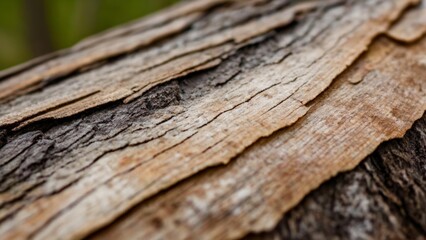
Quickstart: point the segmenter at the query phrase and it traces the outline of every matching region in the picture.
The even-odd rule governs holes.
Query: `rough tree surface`
[[[6,239],[200,239],[334,239],[420,239],[426,237],[426,74],[426,3],[415,0],[198,0],[185,2],[146,18],[87,39],[70,48],[0,72],[0,235]]]

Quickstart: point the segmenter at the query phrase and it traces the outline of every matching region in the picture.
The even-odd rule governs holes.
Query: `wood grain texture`
[[[411,27],[408,33],[398,30],[413,23],[413,12],[387,31],[409,6],[418,2],[413,0],[315,1],[221,1],[217,0],[185,3],[152,17],[89,39],[39,65],[7,72],[0,86],[6,90],[0,109],[0,234],[9,239],[81,238],[91,234],[91,238],[190,238],[198,235],[207,238],[239,238],[249,233],[272,229],[286,212],[320,184],[340,172],[353,168],[382,142],[402,135],[426,110],[424,55],[426,43],[422,36],[423,27]],[[405,45],[398,43],[405,35],[416,35],[416,41]],[[388,35],[397,42],[380,35]],[[101,232],[93,232],[106,226]]]

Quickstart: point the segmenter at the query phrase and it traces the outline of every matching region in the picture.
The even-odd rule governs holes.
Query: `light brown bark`
[[[319,1],[205,1],[185,3],[159,14],[87,40],[66,51],[5,72],[0,83],[0,160],[0,233],[7,238],[99,238],[184,239],[191,238],[222,239],[241,238],[250,233],[271,230],[279,223],[283,215],[294,207],[307,195],[336,174],[353,169],[383,142],[403,135],[426,110],[425,25],[420,20],[425,10],[420,5],[410,10],[418,1],[411,0]]]

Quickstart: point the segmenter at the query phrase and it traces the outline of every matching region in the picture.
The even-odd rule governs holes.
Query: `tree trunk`
[[[426,238],[426,137],[426,93],[426,18],[425,5],[416,0],[293,0],[199,0],[185,2],[149,17],[84,40],[70,49],[44,57],[0,73],[0,235],[7,239],[64,239],[72,238],[115,239],[233,239],[237,238],[272,239],[377,239]]]

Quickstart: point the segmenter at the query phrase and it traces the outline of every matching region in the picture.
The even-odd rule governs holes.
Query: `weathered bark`
[[[249,235],[246,239],[328,239],[332,238],[349,239],[424,239],[426,235],[426,166],[425,162],[426,156],[426,115],[424,115],[402,139],[393,140],[383,144],[360,165],[350,172],[340,174],[322,185],[320,188],[311,193],[296,207],[287,213],[275,229],[267,233]]]
[[[342,174],[315,190],[322,183],[341,172],[353,169],[383,142],[403,135],[426,110],[426,67],[424,55],[426,48],[424,10],[421,5],[409,10],[416,0],[311,1],[261,0],[244,1],[226,0],[201,0],[182,4],[151,17],[86,40],[69,49],[0,73],[0,178],[0,234],[7,238],[104,238],[180,239],[202,237],[207,239],[240,238],[254,232],[272,232],[248,237],[274,237],[295,238],[420,237],[425,235],[425,206],[424,123],[417,123],[418,138],[408,134],[401,144],[391,143],[379,148],[372,156],[354,170]],[[388,153],[400,149],[403,161]],[[321,224],[311,224],[318,219],[327,219]],[[361,202],[363,211],[354,212]],[[338,208],[322,208],[322,204]]]

